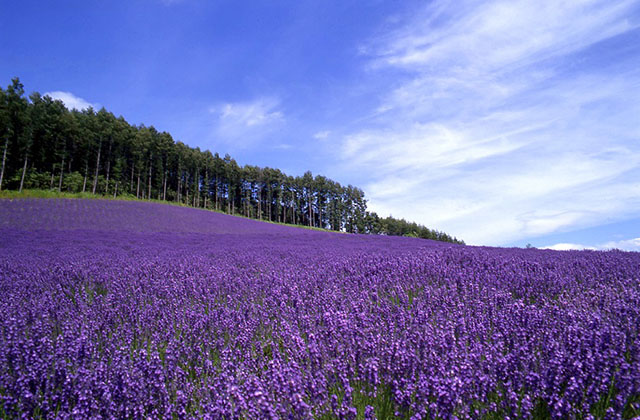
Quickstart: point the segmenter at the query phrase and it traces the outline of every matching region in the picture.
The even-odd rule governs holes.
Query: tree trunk
[[[5,167],[6,156],[8,145],[8,136],[5,140],[4,151],[3,150],[2,166],[0,172],[0,190],[2,189],[2,185]]]
[[[110,172],[111,151],[112,145],[112,141],[111,136],[109,142],[109,143],[107,167],[106,172],[106,178],[105,195],[109,194],[108,193],[109,186]]]
[[[152,165],[153,153],[150,153],[149,164],[148,186],[148,191],[147,198],[150,199],[151,199],[151,194],[152,174]]]
[[[86,190],[86,188],[88,169],[88,162],[86,159],[85,164],[84,179],[83,184],[83,188],[82,190],[83,194]]]
[[[101,141],[100,139],[98,154],[96,164],[96,168],[95,172],[93,185],[92,194],[95,194],[96,192],[98,177],[101,153]]]
[[[250,197],[250,190],[247,190],[246,194],[245,195],[245,216],[248,217],[249,217],[249,213]]]
[[[210,185],[208,177],[208,169],[209,168],[205,169],[205,178],[206,190],[206,194],[204,200],[204,208],[206,209],[207,207],[209,195],[209,191]]]
[[[24,180],[26,172],[27,164],[27,156],[25,153],[25,156],[23,168],[20,185],[19,190],[20,193],[23,189]]]
[[[65,155],[63,153],[63,157],[62,159],[60,175],[59,180],[59,184],[58,188],[59,192],[61,192],[62,182],[63,178],[64,166]]]
[[[167,174],[166,169],[164,173],[163,186],[163,191],[162,200],[165,201],[166,201],[166,197],[167,181]]]
[[[133,189],[134,170],[134,165],[132,165],[131,168],[130,186],[129,192],[132,193]]]
[[[181,173],[178,178],[178,187],[176,197],[176,199],[179,203],[181,199],[181,190],[182,184],[181,186],[182,181],[182,178]]]
[[[267,203],[268,207],[268,220],[271,221],[272,221],[272,213],[271,209],[272,205],[272,195],[271,186],[268,190],[268,194],[267,195],[268,199]]]
[[[280,191],[279,190],[278,197],[278,205],[275,210],[276,210],[276,214],[277,222],[280,223],[281,221],[281,217],[280,206],[282,202],[282,196]]]
[[[109,194],[108,193],[109,188],[110,172],[110,161],[108,161],[107,164],[106,176],[105,191],[105,195]]]
[[[218,201],[218,180],[216,176],[216,179],[214,183],[214,199],[215,209],[218,210],[219,210]]]
[[[194,175],[194,180],[196,184],[196,191],[194,191],[194,207],[199,207],[200,197],[200,187],[199,172],[197,169]]]
[[[116,198],[117,196],[118,186],[118,182],[116,181],[114,193],[114,196],[112,197]]]
[[[140,197],[140,172],[138,172],[137,181],[136,194],[136,198],[139,199]]]
[[[55,164],[52,164],[52,168],[50,182],[50,190],[54,189],[53,188],[53,182],[55,174]]]

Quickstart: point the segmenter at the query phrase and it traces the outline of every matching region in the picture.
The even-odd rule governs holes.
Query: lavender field
[[[296,419],[634,418],[640,416],[640,254],[626,252],[556,251],[468,247],[403,237],[379,237],[312,231],[233,217],[200,210],[150,203],[97,200],[21,200],[0,200],[0,418],[133,418]]]

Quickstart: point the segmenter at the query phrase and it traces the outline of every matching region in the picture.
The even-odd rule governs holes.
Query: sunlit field
[[[0,209],[0,418],[400,419],[503,418],[633,418],[640,415],[640,254],[627,252],[559,251],[470,247],[413,238],[355,235],[314,231],[244,219],[206,211],[152,203],[73,199],[2,199]]]

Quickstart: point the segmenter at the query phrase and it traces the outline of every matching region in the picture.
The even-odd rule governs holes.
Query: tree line
[[[190,147],[151,126],[129,124],[122,116],[116,117],[105,109],[68,110],[62,102],[35,92],[28,96],[17,77],[5,90],[0,87],[0,143],[2,158],[0,173],[0,189],[43,189],[162,200],[268,221],[309,226],[345,232],[412,236],[456,243],[464,243],[442,232],[392,217],[382,218],[367,209],[364,191],[351,185],[345,186],[321,175],[314,176],[308,171],[301,176],[290,176],[277,169],[247,165],[241,166],[230,156]]]

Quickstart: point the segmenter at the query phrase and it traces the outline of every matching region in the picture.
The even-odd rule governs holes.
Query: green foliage
[[[69,192],[78,191],[82,191],[83,177],[79,172],[74,172],[64,176],[63,181],[63,190]]]
[[[397,219],[390,216],[386,218],[381,218],[375,213],[367,213],[365,220],[366,231],[369,233],[380,234],[392,236],[403,236],[448,242],[465,245],[464,241],[460,240],[445,233],[430,229],[414,222],[408,222],[403,219]]]

